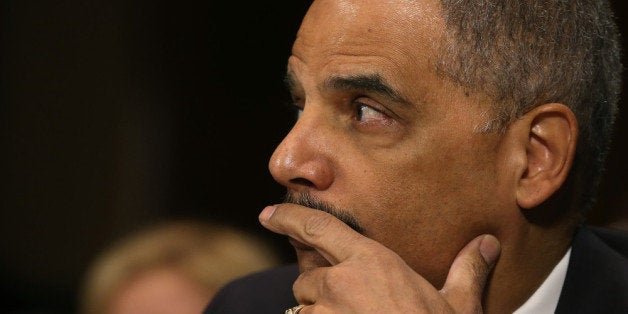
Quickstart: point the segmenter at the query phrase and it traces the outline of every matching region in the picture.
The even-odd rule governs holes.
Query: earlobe
[[[572,165],[577,143],[578,129],[577,121],[572,111],[564,105],[555,103],[541,105],[528,113],[523,118],[529,131],[526,144],[526,158],[525,171],[522,172],[517,189],[517,202],[520,207],[528,209],[538,206],[556,192],[565,181]]]

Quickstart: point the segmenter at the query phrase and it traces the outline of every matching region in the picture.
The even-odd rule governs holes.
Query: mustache
[[[360,224],[357,218],[350,212],[324,202],[313,197],[308,192],[300,193],[288,192],[284,197],[284,203],[291,203],[315,209],[331,214],[346,224],[358,233],[363,234],[364,229]]]

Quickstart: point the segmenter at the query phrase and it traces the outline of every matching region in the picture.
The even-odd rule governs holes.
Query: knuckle
[[[334,295],[341,293],[345,293],[350,290],[351,286],[354,281],[351,271],[345,270],[344,268],[335,266],[329,269],[325,274],[323,281],[323,286],[325,290]]]
[[[313,284],[315,284],[317,280],[316,281],[317,271],[315,270],[310,270],[301,273],[296,279],[293,283],[292,288],[295,299],[300,303],[307,303],[310,301],[307,296],[309,290],[310,294],[312,290],[314,288]]]
[[[301,287],[305,286],[309,281],[310,283],[309,277],[310,279],[312,275],[311,271],[305,271],[298,275],[298,276],[294,282],[292,287],[294,292],[299,291]]]
[[[366,242],[361,245],[361,249],[360,251],[362,256],[371,260],[379,260],[385,257],[386,255],[381,253],[381,248],[374,244],[370,242]]]
[[[297,292],[301,289],[299,289],[303,284],[304,278],[303,280],[304,273],[301,273],[296,279],[293,283],[292,288],[293,292]]]
[[[388,249],[383,249],[379,244],[375,243],[370,243],[363,246],[359,256],[364,260],[367,260],[372,267],[385,268],[387,269],[407,266],[405,262],[399,255]]]
[[[318,215],[313,215],[307,218],[304,224],[304,232],[307,236],[315,239],[319,238],[324,235],[329,226],[332,222],[331,216],[327,215],[323,215],[317,214]]]

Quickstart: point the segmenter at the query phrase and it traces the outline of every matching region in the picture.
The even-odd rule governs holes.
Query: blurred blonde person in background
[[[201,313],[216,291],[227,282],[237,277],[277,265],[279,262],[275,252],[263,242],[242,231],[226,226],[193,221],[178,221],[157,224],[138,231],[118,241],[106,249],[95,259],[85,275],[84,287],[80,296],[79,313],[86,314]]]

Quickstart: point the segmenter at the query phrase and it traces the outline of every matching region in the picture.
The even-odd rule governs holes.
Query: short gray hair
[[[577,150],[569,181],[571,203],[568,207],[576,207],[586,211],[593,206],[611,139],[621,85],[621,66],[619,35],[614,16],[608,0],[441,0],[447,28],[440,59],[437,64],[438,72],[471,91],[484,93],[495,101],[485,131],[502,131],[509,123],[541,104],[556,102],[568,106],[574,113],[578,121],[580,132]]]

